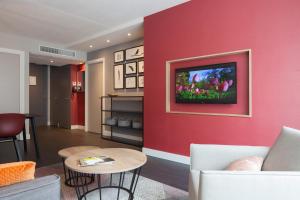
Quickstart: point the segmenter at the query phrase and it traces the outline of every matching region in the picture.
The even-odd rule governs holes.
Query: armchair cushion
[[[280,134],[275,143],[270,150],[266,158],[262,168],[263,171],[300,171],[300,136],[300,131],[298,130],[286,127],[283,127]]]
[[[28,161],[25,161],[21,162],[16,162],[10,163],[0,164],[0,187],[3,186],[21,182],[34,179],[35,167],[36,163],[34,162]]]
[[[199,198],[195,200],[298,200],[300,193],[299,189],[300,181],[300,172],[283,172],[263,171],[257,172],[235,171],[200,171]]]
[[[248,156],[250,157],[245,157],[238,160],[232,162],[226,169],[226,170],[235,171],[261,171],[262,165],[264,160],[262,157],[254,156]]]

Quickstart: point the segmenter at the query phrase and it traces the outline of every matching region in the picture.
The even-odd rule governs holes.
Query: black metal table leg
[[[119,200],[120,191],[122,182],[122,174],[124,173],[120,173],[119,182],[118,192],[117,196],[117,200]]]
[[[101,189],[102,191],[101,180],[101,175],[99,175],[101,174],[97,175],[98,180],[98,184],[99,194],[100,200],[102,200],[102,196]]]
[[[14,148],[15,148],[16,153],[18,161],[22,161],[22,159],[19,148],[17,142],[17,138],[15,137],[13,137]]]
[[[23,142],[24,152],[27,152],[27,144],[26,131],[25,123],[24,122],[23,135]]]
[[[31,117],[30,120],[32,132],[34,142],[36,154],[36,155],[38,159],[40,155],[39,153],[39,149],[36,136],[36,131],[35,122],[35,118],[33,117]]]
[[[71,177],[74,180],[75,188],[76,193],[79,200],[85,199],[88,194],[92,192],[97,191],[99,192],[99,199],[102,200],[102,190],[110,188],[117,189],[117,200],[119,200],[120,196],[122,190],[128,193],[128,200],[132,200],[134,199],[134,195],[140,175],[141,169],[141,167],[134,170],[132,176],[131,181],[128,188],[124,186],[125,172],[121,172],[119,176],[119,181],[118,185],[116,185],[112,184],[112,175],[111,175],[108,185],[103,185],[101,182],[101,174],[99,174],[95,175],[97,179],[97,184],[96,188],[89,190],[89,188],[84,184],[83,183],[82,177],[88,176],[86,175],[88,174],[77,173],[79,172],[72,172],[70,169]]]
[[[70,170],[65,167],[64,158],[62,158],[63,167],[65,179],[65,185],[69,186],[70,187],[75,187],[77,183],[78,184],[81,186],[86,186],[94,182],[94,175],[83,174],[79,174],[79,176],[80,180],[78,180],[78,177],[73,175],[71,170]],[[75,181],[75,176],[77,181],[76,183]],[[83,178],[84,178],[84,180],[80,179]],[[80,183],[78,182],[80,181]]]

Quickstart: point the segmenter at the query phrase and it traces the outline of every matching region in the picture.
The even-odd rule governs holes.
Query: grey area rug
[[[164,184],[144,177],[140,176],[135,193],[134,200],[188,200],[188,193],[185,191]],[[36,177],[46,176],[47,175],[56,174],[61,177],[62,199],[65,200],[73,200],[77,199],[76,193],[74,188],[66,186],[64,183],[64,178],[62,165],[53,165],[45,167],[39,168],[36,171]],[[102,200],[112,200],[117,199],[117,189],[102,189]],[[87,195],[87,200],[95,200],[99,199],[99,191],[97,190]],[[128,187],[130,183],[131,173],[126,173],[124,184],[125,187]],[[103,185],[108,185],[110,180],[110,176],[102,176],[101,181]],[[121,191],[120,196],[120,200],[128,200],[128,195],[125,191]],[[119,179],[119,175],[113,175],[113,184],[117,186]],[[96,188],[96,183],[89,184],[89,189]]]

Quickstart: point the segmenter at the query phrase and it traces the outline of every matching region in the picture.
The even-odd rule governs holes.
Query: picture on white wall
[[[136,88],[137,87],[137,83],[136,76],[132,77],[126,77],[126,82],[125,80],[126,84],[126,89]]]
[[[126,54],[125,58],[126,56],[126,60],[130,60],[134,59],[143,58],[144,56],[144,46],[137,46],[139,47],[135,47],[127,49],[126,48],[125,54]]]
[[[144,73],[144,61],[139,61],[138,64],[138,73]]]
[[[144,76],[139,76],[138,79],[138,87],[140,88],[144,88]]]
[[[125,74],[127,75],[132,74],[136,74],[137,72],[137,63],[135,62],[131,62],[133,63],[127,63],[125,69]]]
[[[125,61],[124,60],[124,51],[122,50],[120,51],[114,52],[114,62],[116,63]]]
[[[124,66],[122,65],[115,65],[114,68],[114,89],[123,89],[124,87],[124,75],[123,77],[124,71]]]

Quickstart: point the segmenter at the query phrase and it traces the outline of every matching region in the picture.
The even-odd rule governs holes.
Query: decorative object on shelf
[[[135,120],[133,120],[132,123],[132,128],[136,129],[140,129],[144,126],[142,126],[142,122]]]
[[[138,79],[138,87],[140,88],[144,88],[144,76],[139,76]]]
[[[138,73],[144,73],[144,61],[142,60],[143,61],[139,61],[138,64]]]
[[[131,125],[131,120],[122,118],[118,119],[118,126],[121,127],[130,127]]]
[[[132,77],[128,77],[124,78],[126,79],[125,83],[126,81],[125,85],[126,83],[126,89],[136,88],[137,86],[137,80],[136,76]]]
[[[120,51],[114,52],[114,62],[117,63],[125,61],[124,60],[124,50],[122,50]]]
[[[112,118],[107,118],[106,121],[107,126],[108,125],[112,125],[113,126],[117,125],[117,121],[118,121],[117,117],[110,117]]]
[[[137,73],[137,63],[135,62],[131,62],[133,63],[127,63],[125,67],[125,73],[126,75],[135,74]]]
[[[139,46],[131,48],[125,50],[126,60],[131,60],[141,58],[145,57],[144,56],[144,46],[142,45],[143,46]]]
[[[114,68],[114,89],[123,89],[124,87],[124,65],[115,65]]]

